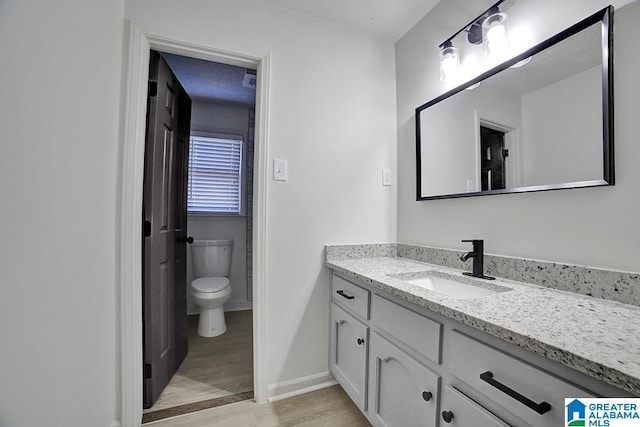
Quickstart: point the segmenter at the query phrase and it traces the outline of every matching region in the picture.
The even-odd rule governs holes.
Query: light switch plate
[[[385,168],[383,168],[382,171],[382,185],[385,186],[391,186],[391,169]]]
[[[285,159],[273,159],[273,180],[278,181],[288,181],[288,161]]]

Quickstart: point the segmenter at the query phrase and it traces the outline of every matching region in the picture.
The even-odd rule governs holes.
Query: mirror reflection
[[[610,119],[608,38],[608,9],[577,25],[572,35],[561,34],[536,47],[493,71],[416,109],[418,156],[418,200],[602,185],[613,184],[609,123]],[[528,61],[524,66],[515,67],[522,58]],[[480,85],[472,90],[465,90],[479,81]]]

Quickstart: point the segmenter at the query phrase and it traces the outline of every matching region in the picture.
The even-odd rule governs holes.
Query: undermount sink
[[[511,290],[494,284],[476,283],[467,283],[459,281],[452,277],[451,279],[428,273],[423,273],[418,275],[414,274],[409,277],[403,276],[398,278],[410,284],[445,295],[452,298],[459,299],[470,299],[483,297],[508,291]]]

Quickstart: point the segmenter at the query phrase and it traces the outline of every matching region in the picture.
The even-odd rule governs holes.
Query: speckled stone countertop
[[[328,259],[325,264],[330,269],[413,303],[480,330],[589,375],[634,394],[640,396],[640,307],[500,278],[493,281],[474,279],[462,275],[462,271],[445,267],[393,256],[375,254],[379,257],[352,259]],[[473,299],[457,299],[407,283],[401,279],[429,270],[441,276],[453,276],[460,281],[498,290],[495,294]]]

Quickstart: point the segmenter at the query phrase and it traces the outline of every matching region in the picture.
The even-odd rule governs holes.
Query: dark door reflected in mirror
[[[481,191],[496,190],[500,190],[505,189],[506,185],[505,172],[505,165],[509,152],[504,143],[505,132],[480,125],[480,143],[481,149],[480,153],[481,167]]]
[[[421,106],[416,109],[417,179],[417,200],[423,200],[607,185],[614,184],[613,156],[612,43],[611,16],[613,9],[609,7],[469,82]],[[510,67],[529,57],[530,61],[524,66],[516,68]],[[480,82],[479,87],[469,91],[473,85]]]

